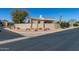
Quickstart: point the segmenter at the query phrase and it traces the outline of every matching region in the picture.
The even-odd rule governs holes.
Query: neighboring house
[[[7,27],[8,25],[8,21],[2,20],[2,23],[4,27]]]
[[[15,28],[14,23],[6,21],[7,20],[3,20],[1,21],[3,26],[3,27],[13,29]]]

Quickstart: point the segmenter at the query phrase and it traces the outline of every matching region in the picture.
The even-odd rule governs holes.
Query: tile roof
[[[56,19],[48,18],[31,18],[31,20],[35,20],[46,21],[56,21]]]

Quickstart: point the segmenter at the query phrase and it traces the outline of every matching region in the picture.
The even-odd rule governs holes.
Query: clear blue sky
[[[30,16],[35,17],[39,17],[41,15],[44,17],[54,18],[59,19],[59,16],[63,16],[63,20],[67,20],[66,21],[71,19],[75,19],[79,20],[79,8],[27,8],[23,10],[27,10],[28,11]],[[12,20],[11,13],[12,10],[15,10],[11,8],[0,8],[0,19],[3,20],[1,19],[6,19],[10,21]]]

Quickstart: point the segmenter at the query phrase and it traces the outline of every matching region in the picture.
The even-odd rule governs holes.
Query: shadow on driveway
[[[12,32],[8,30],[2,29],[0,33],[0,41],[11,39],[22,37],[25,37],[17,33]]]

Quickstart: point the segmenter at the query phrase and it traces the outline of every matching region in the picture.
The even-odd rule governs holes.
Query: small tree
[[[76,20],[77,19],[71,19],[69,22],[70,26],[73,27],[75,25],[77,24],[75,24]]]
[[[70,27],[70,24],[67,22],[61,22],[60,25],[61,28],[66,28]]]
[[[24,10],[15,10],[13,11],[12,12],[12,19],[14,23],[24,23],[24,21],[26,17],[27,15],[28,17],[28,12]]]
[[[72,25],[75,26],[79,26],[79,21],[77,21]]]

